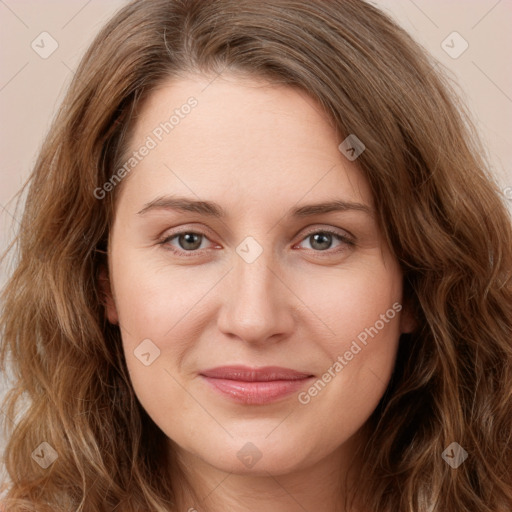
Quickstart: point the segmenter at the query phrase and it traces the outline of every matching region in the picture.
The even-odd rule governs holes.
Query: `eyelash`
[[[188,257],[192,257],[196,256],[206,249],[186,251],[177,249],[169,244],[170,241],[184,234],[193,234],[202,236],[208,240],[208,236],[204,233],[198,231],[184,230],[165,237],[158,242],[158,244],[164,246],[164,248],[180,256]],[[306,233],[299,243],[300,243],[315,234],[321,233],[324,234],[330,234],[339,241],[351,247],[355,246],[355,240],[330,229],[317,229]],[[311,249],[307,249],[316,253],[323,254],[321,253],[334,254],[344,251],[340,249],[333,251],[329,249],[322,251]]]

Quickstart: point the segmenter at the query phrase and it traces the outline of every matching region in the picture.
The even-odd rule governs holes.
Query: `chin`
[[[314,463],[313,450],[307,447],[304,442],[294,442],[290,435],[285,440],[274,434],[274,439],[268,438],[268,431],[257,436],[245,437],[235,437],[223,446],[219,443],[210,442],[208,447],[195,452],[198,457],[208,464],[222,471],[235,474],[244,475],[262,476],[286,474],[296,470],[303,469]]]

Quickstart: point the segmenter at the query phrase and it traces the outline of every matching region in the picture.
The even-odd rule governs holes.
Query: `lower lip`
[[[216,378],[202,376],[212,388],[235,402],[247,405],[259,405],[271,403],[297,392],[313,379],[311,377],[293,380],[284,380],[253,382]]]

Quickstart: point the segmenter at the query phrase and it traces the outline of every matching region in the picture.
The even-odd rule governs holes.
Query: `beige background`
[[[116,0],[0,0],[0,110],[2,118],[0,144],[1,161],[0,172],[0,252],[6,246],[17,226],[15,205],[13,197],[28,175],[44,135],[82,54],[101,26],[126,1]],[[510,58],[512,43],[512,0],[379,0],[373,2],[396,18],[427,50],[452,71],[480,129],[491,159],[494,172],[512,204],[512,178],[512,69]],[[440,45],[455,30],[468,42],[469,48],[456,59],[449,56]],[[46,37],[45,49],[49,48],[49,37],[39,35],[47,31],[59,46],[48,58],[44,59],[30,47],[33,41],[41,46],[41,38]],[[448,43],[454,47],[451,51],[460,50],[462,41],[448,38]],[[3,265],[0,269],[0,287],[9,270]],[[0,463],[0,489],[2,481],[2,467]],[[2,387],[0,378],[0,398]]]

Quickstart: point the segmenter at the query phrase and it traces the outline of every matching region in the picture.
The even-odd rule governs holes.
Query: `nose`
[[[262,254],[250,264],[236,254],[234,267],[225,280],[223,292],[225,296],[218,318],[218,328],[224,334],[232,338],[237,338],[247,343],[254,344],[266,344],[276,342],[289,336],[297,322],[295,316],[297,309],[294,305],[294,296],[286,283],[286,278],[267,254],[272,251],[264,250]]]

